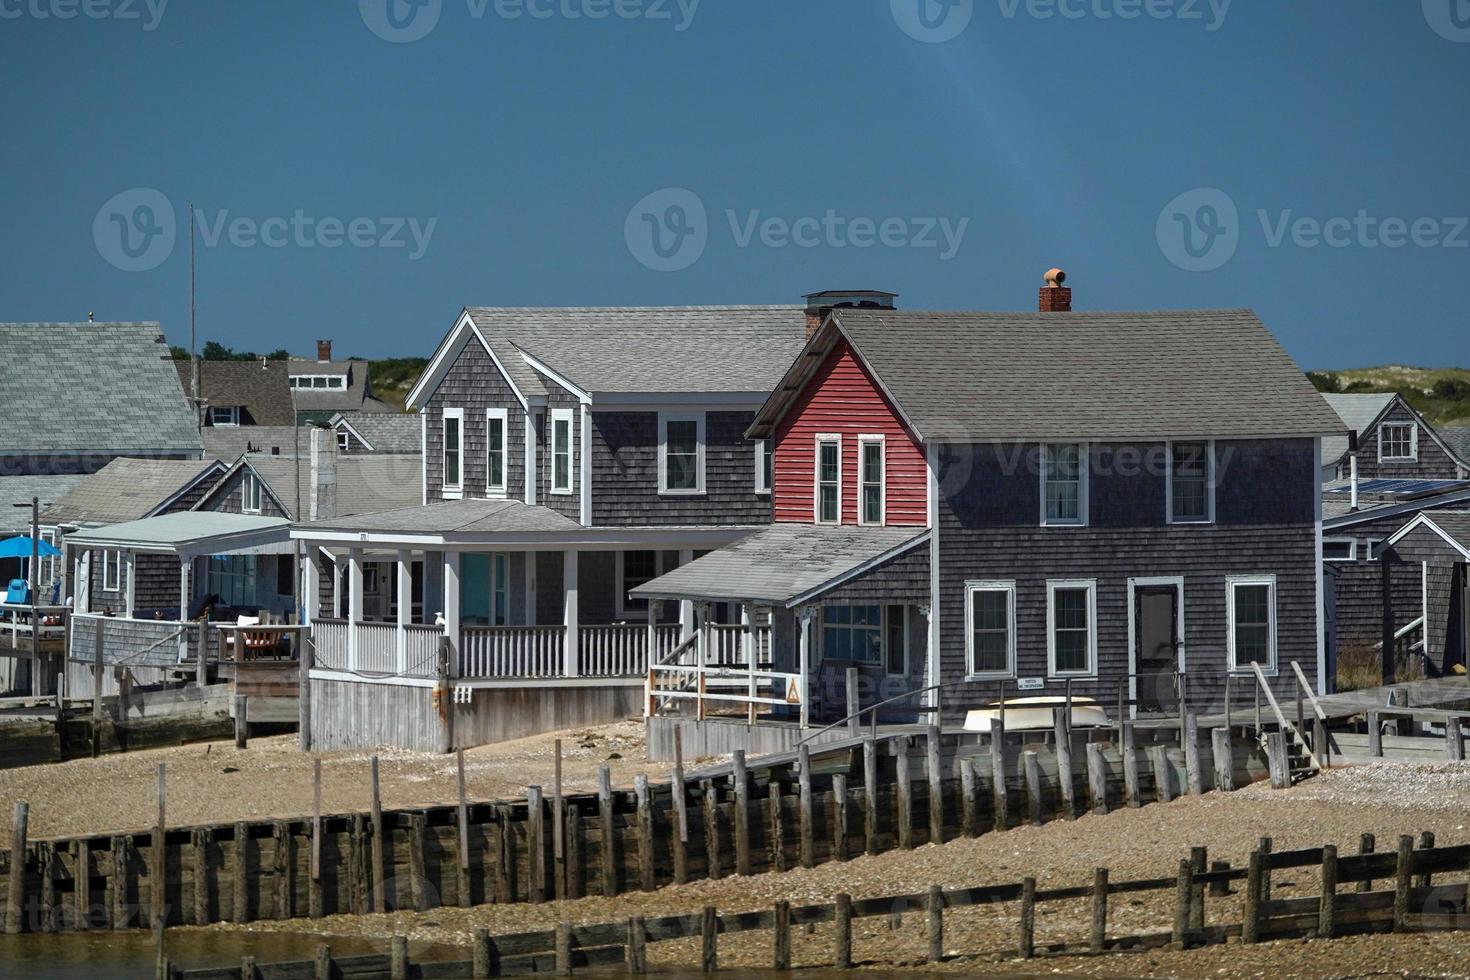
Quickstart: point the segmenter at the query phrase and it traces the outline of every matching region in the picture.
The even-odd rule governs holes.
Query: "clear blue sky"
[[[393,22],[383,0],[170,0],[85,0],[107,15],[57,19],[84,0],[0,0],[0,120],[7,178],[0,188],[0,320],[160,319],[173,342],[188,341],[186,202],[195,202],[216,238],[199,248],[199,335],[237,347],[311,352],[315,337],[335,337],[338,352],[375,356],[428,354],[461,306],[788,303],[821,288],[888,288],[909,308],[1029,309],[1048,266],[1068,269],[1079,309],[1252,306],[1305,367],[1465,363],[1470,229],[1470,0],[1235,0],[1066,0],[1067,17],[1050,1],[972,0],[972,9],[914,0],[701,0],[610,0],[396,0]],[[694,230],[696,260],[675,272],[655,271],[647,222]],[[1340,218],[1331,247],[1289,220]],[[686,188],[707,215],[670,212],[667,188]],[[1403,219],[1390,249],[1370,221]],[[803,248],[760,221],[795,222]],[[358,242],[327,249],[358,218]],[[913,37],[947,33],[969,16],[963,31],[939,44]],[[218,223],[247,218],[236,241]],[[118,251],[125,229],[137,256]]]

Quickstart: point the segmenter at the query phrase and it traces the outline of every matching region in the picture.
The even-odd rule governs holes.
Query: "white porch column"
[[[400,549],[397,553],[397,591],[397,613],[396,654],[397,672],[401,675],[406,674],[408,668],[407,627],[411,620],[411,608],[412,566],[410,553],[406,550]]]
[[[755,724],[758,712],[754,699],[758,692],[758,682],[756,676],[757,661],[754,642],[752,617],[750,603],[741,603],[741,637],[742,653],[747,663],[747,694],[750,699],[747,706],[747,719],[750,724]]]
[[[363,614],[363,554],[361,548],[351,548],[348,554],[348,606],[347,610],[348,624],[348,656],[349,670],[356,671],[359,666],[359,623]]]
[[[533,416],[528,406],[524,417],[524,459],[525,485],[524,502],[528,505],[535,505],[537,493],[537,450]]]
[[[180,608],[179,621],[186,624],[189,619],[192,588],[192,559],[188,557],[180,557]],[[186,628],[181,633],[179,639],[180,663],[187,662],[189,634]],[[200,652],[202,661],[208,645],[207,622],[200,627]],[[133,581],[132,566],[130,562],[129,571],[129,581],[128,616],[132,616],[133,594]],[[196,677],[196,683],[200,683],[203,672],[201,663],[200,673]]]
[[[78,613],[86,613],[90,611],[89,604],[90,582],[84,582],[82,573],[84,561],[90,553],[81,548],[73,548],[72,553],[72,589],[74,610]]]
[[[136,581],[136,553],[130,550],[126,554],[126,562],[124,596],[124,617],[129,619],[134,618],[135,609]],[[181,621],[188,617],[181,615]]]
[[[536,571],[537,551],[525,552],[524,561],[524,588],[525,592],[524,607],[524,625],[530,626],[537,624],[537,613],[536,590],[537,582]]]
[[[305,624],[313,623],[320,615],[320,603],[321,569],[319,553],[315,546],[308,544],[304,554],[303,581]]]
[[[698,605],[699,625],[699,639],[697,647],[698,654],[697,659],[698,666],[708,666],[711,656],[712,626],[709,603],[703,602]]]
[[[460,581],[461,555],[456,551],[444,551],[443,556],[443,605],[444,631],[449,640],[452,652],[450,667],[450,676],[459,677],[461,631]]]
[[[569,677],[578,676],[579,670],[578,551],[566,549],[563,553],[563,566],[564,618],[565,630],[563,675]]]
[[[815,617],[816,609],[808,606],[798,610],[798,640],[800,687],[802,697],[800,707],[800,725],[803,729],[809,726],[811,645],[811,625]]]
[[[341,587],[343,566],[341,557],[334,553],[332,557],[331,570],[332,577],[331,588],[331,606],[332,618],[343,619],[345,611]]]
[[[679,606],[680,643],[684,642],[694,635],[695,623],[695,617],[694,604],[692,600],[681,600]],[[678,562],[681,567],[693,561],[693,549],[684,549],[679,552]]]

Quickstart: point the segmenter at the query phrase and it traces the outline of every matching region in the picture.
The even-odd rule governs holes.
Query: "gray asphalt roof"
[[[291,376],[332,375],[346,375],[348,380],[346,389],[292,388],[297,411],[322,412],[393,412],[392,407],[370,395],[367,361],[350,360],[329,362],[305,361],[289,361],[287,370]]]
[[[299,451],[304,456],[309,455],[311,426],[296,427],[291,425],[256,426],[206,427],[203,434],[206,456],[232,464],[242,455],[248,452],[269,455],[293,456]]]
[[[203,361],[199,362],[201,398],[211,407],[243,407],[257,426],[291,426],[296,419],[285,361]],[[186,392],[192,391],[192,366],[189,360],[174,361],[179,374],[181,384]]]
[[[109,524],[135,520],[143,518],[220,466],[217,460],[163,460],[118,458],[83,480],[44,511],[43,519],[52,523],[80,523]]]
[[[467,535],[508,532],[556,532],[581,530],[580,524],[541,506],[529,506],[520,501],[504,500],[466,499],[409,507],[378,513],[357,516],[350,520],[335,518],[301,525],[301,530],[396,533],[432,535],[462,534]]]
[[[418,506],[422,500],[422,458],[417,455],[375,455],[336,456],[336,514],[338,518]],[[250,455],[247,463],[261,478],[288,513],[296,516],[297,499],[295,486],[299,475],[303,510],[307,507],[312,484],[309,460],[285,456]]]
[[[1427,519],[1431,521],[1458,541],[1462,547],[1470,549],[1470,511],[1434,511],[1426,514]]]
[[[29,532],[31,515],[28,508],[33,498],[39,498],[43,515],[48,505],[62,498],[87,477],[82,474],[0,476],[0,532]],[[27,510],[15,505],[25,504]],[[6,538],[13,533],[5,533]]]
[[[1462,462],[1470,464],[1470,425],[1438,425],[1435,430],[1448,447]]]
[[[422,435],[422,420],[417,414],[395,413],[357,413],[340,416],[332,421],[335,426],[343,421],[362,436],[372,447],[368,452],[379,454],[417,453],[421,451]]]
[[[1044,313],[933,312],[838,309],[833,317],[922,438],[961,441],[1199,437],[1315,436],[1338,432],[1344,427],[1264,325],[1250,310]],[[762,411],[749,435],[759,438],[795,395],[793,385],[818,367],[816,358],[801,358]],[[830,325],[813,338],[816,346],[834,342]]]
[[[769,392],[803,346],[805,329],[803,307],[793,305],[642,308],[468,308],[469,315],[518,385],[528,394],[538,391],[539,380],[512,352],[522,350],[586,391],[614,393],[707,392]]]
[[[885,527],[818,526],[794,524],[775,524],[630,590],[630,594],[663,599],[704,599],[712,601],[747,601],[781,606],[825,586],[867,564],[871,564],[928,537],[928,529]]]
[[[1347,429],[1365,433],[1397,397],[1394,393],[1323,393],[1322,397],[1340,418]],[[1321,460],[1323,466],[1333,465],[1342,459],[1349,447],[1347,435],[1323,438]]]
[[[0,324],[0,452],[150,451],[199,452],[201,443],[194,417],[187,404],[162,331],[157,323],[14,323]]]
[[[202,548],[217,548],[221,551],[262,543],[283,541],[288,538],[289,522],[280,518],[206,511],[185,511],[75,532],[66,539],[68,544],[86,547],[128,546],[141,550],[171,551],[181,553],[197,552]]]

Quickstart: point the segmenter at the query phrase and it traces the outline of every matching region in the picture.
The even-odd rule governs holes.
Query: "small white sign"
[[[1034,691],[1044,689],[1045,683],[1044,678],[1019,678],[1017,682],[1018,689],[1022,691]]]

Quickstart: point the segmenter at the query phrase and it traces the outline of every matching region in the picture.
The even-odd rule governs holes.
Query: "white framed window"
[[[1013,677],[1016,669],[1015,581],[977,581],[966,581],[966,650],[967,680],[999,679]]]
[[[121,590],[122,574],[122,552],[118,550],[109,550],[101,552],[102,564],[102,590],[109,592],[117,592]]]
[[[486,452],[486,497],[506,497],[508,482],[507,471],[508,453],[507,449],[508,429],[508,411],[504,408],[488,408],[487,413]]]
[[[702,494],[705,490],[705,417],[703,413],[683,414],[661,414],[659,416],[659,493],[664,494]]]
[[[1323,557],[1324,561],[1341,562],[1349,562],[1357,560],[1357,540],[1353,538],[1324,538],[1323,545]]]
[[[1359,557],[1363,560],[1372,561],[1376,561],[1380,559],[1379,550],[1383,543],[1383,539],[1368,538],[1363,540],[1362,549],[1359,553]]]
[[[339,451],[346,452],[350,447],[350,433],[345,429],[339,429],[336,434],[338,447]]]
[[[1385,422],[1379,428],[1379,461],[1416,461],[1418,456],[1418,426],[1412,422]]]
[[[892,604],[885,607],[884,614],[884,630],[883,653],[886,673],[891,676],[903,676],[909,673],[908,607],[900,604]]]
[[[1214,444],[1210,441],[1170,442],[1167,448],[1167,465],[1166,498],[1168,522],[1172,524],[1213,523],[1215,512]]]
[[[443,490],[449,492],[463,492],[463,482],[464,409],[460,408],[445,408],[443,420]]]
[[[768,494],[772,492],[774,477],[774,439],[756,440],[755,447],[755,493],[760,494]]]
[[[841,524],[842,468],[842,449],[840,436],[833,434],[818,434],[815,438],[814,492],[814,522],[818,524]]]
[[[1041,523],[1045,526],[1086,526],[1088,518],[1088,456],[1086,443],[1048,443],[1041,446]]]
[[[1253,664],[1259,664],[1265,673],[1275,675],[1277,667],[1276,579],[1274,575],[1234,576],[1226,579],[1229,665],[1232,672],[1250,672]]]
[[[236,608],[253,607],[257,602],[257,556],[247,555],[226,555],[209,557],[206,580],[209,594],[219,596],[225,605]]]
[[[822,635],[822,657],[828,660],[877,665],[883,663],[883,607],[879,605],[860,605],[856,606],[826,606],[823,610]]]
[[[629,598],[629,590],[646,583],[667,571],[664,552],[651,550],[619,551],[617,562],[617,618],[646,617],[649,601],[645,598]]]
[[[553,409],[550,414],[551,474],[551,492],[555,494],[568,495],[572,493],[573,483],[572,453],[574,424],[574,413],[572,409]]]
[[[327,388],[332,389],[346,389],[346,378],[342,376],[333,376],[328,378]]]
[[[883,435],[859,435],[858,440],[859,457],[858,464],[858,516],[860,524],[881,526],[886,523],[886,445]]]
[[[1096,580],[1054,580],[1048,582],[1048,674],[1055,678],[1096,676],[1097,653]]]
[[[236,406],[218,406],[209,408],[209,421],[212,426],[229,427],[240,425],[240,408]]]
[[[249,469],[245,469],[242,474],[241,489],[241,509],[244,514],[260,514],[262,510],[262,486],[259,477]]]

